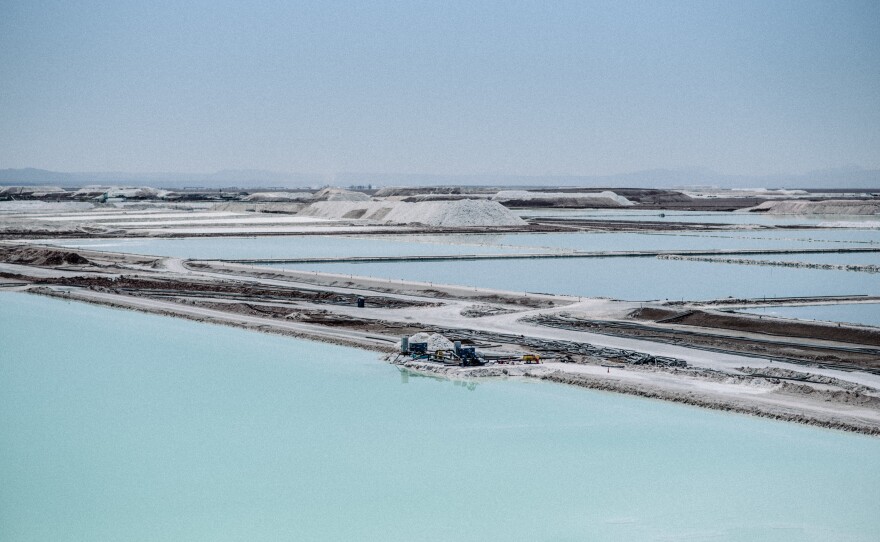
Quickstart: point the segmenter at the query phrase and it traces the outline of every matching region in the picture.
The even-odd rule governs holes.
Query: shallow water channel
[[[38,241],[61,246],[154,255],[207,259],[263,259],[368,256],[421,256],[457,254],[531,253],[571,251],[694,250],[721,249],[725,250],[811,248],[880,247],[880,231],[854,230],[792,230],[788,231],[754,231],[644,234],[640,233],[543,233],[418,235],[356,236],[318,235],[251,237],[143,238],[115,239],[47,239]]]

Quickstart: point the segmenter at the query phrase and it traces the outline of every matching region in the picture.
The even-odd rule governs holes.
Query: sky
[[[773,175],[852,165],[880,169],[880,2],[747,1],[641,2],[290,2],[158,1],[56,2],[0,0],[0,168],[36,167],[61,171],[206,172],[228,169],[259,169],[326,174],[353,172],[459,175],[608,175],[655,168],[704,168],[728,174]]]

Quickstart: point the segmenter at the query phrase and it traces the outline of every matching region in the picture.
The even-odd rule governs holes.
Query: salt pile
[[[300,201],[307,201],[312,200],[313,197],[311,193],[307,192],[258,192],[247,195],[242,201],[255,202],[277,202]]]
[[[608,206],[630,206],[635,205],[632,201],[611,191],[593,192],[534,192],[522,190],[511,190],[507,191],[499,191],[492,199],[496,201],[508,202],[512,201],[535,202],[564,202],[568,203],[572,200],[585,206],[595,205]]]
[[[413,203],[398,201],[347,202],[341,201],[313,203],[298,214],[302,216],[337,219],[362,219],[392,223],[408,224],[417,223],[433,226],[452,227],[487,226],[519,226],[527,224],[522,219],[497,202],[481,200],[460,200],[454,201],[420,202]]]
[[[41,197],[66,192],[63,188],[55,186],[7,186],[5,187],[0,187],[0,195],[5,196],[20,196]]]
[[[371,199],[368,195],[361,192],[348,191],[348,190],[332,188],[325,188],[314,194],[314,200],[319,201],[370,201]]]
[[[454,343],[439,333],[429,334],[425,332],[421,332],[413,335],[409,338],[409,344],[418,343],[427,343],[428,351],[447,350],[454,350]]]
[[[168,195],[170,193],[165,190],[161,190],[150,187],[109,187],[106,193],[109,198],[143,199],[158,198],[162,198]]]
[[[110,188],[110,187],[95,185],[90,185],[79,189],[73,193],[73,198],[96,198],[104,195]]]
[[[808,215],[812,214],[825,215],[873,215],[880,214],[880,203],[873,201],[847,200],[805,201],[787,201],[768,201],[747,210],[754,212],[766,212],[770,214],[797,214]]]
[[[302,210],[306,204],[299,202],[229,202],[214,205],[210,208],[215,211],[244,212],[281,213],[282,214],[295,214]]]

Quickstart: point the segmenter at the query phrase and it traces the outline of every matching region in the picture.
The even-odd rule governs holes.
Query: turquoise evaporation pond
[[[880,528],[880,439],[542,382],[491,380],[468,384],[406,375],[365,351],[16,293],[0,294],[0,541],[306,540],[458,541],[627,540],[875,540]]]
[[[621,232],[545,233],[479,234],[436,236],[418,236],[425,241],[464,242],[505,246],[545,247],[550,250],[602,251],[665,250],[722,250],[822,248],[834,249],[850,247],[869,248],[880,248],[880,231],[862,230],[826,230],[754,231],[746,230],[733,232],[699,232],[650,234]]]
[[[408,280],[442,284],[454,284],[519,292],[563,294],[578,296],[603,297],[635,301],[660,300],[704,300],[730,297],[745,298],[839,295],[880,295],[880,275],[860,272],[752,265],[739,265],[693,261],[664,260],[653,257],[618,257],[614,258],[559,258],[465,261],[307,264],[275,264],[271,267],[383,278],[391,280]]]
[[[785,225],[808,225],[826,222],[869,222],[878,220],[877,215],[775,215],[766,213],[703,211],[683,211],[641,210],[625,208],[621,209],[521,209],[514,211],[521,217],[547,217],[582,220],[652,221],[661,222],[706,223],[736,224]]]
[[[839,304],[769,307],[757,307],[736,311],[748,313],[790,318],[836,322],[843,322],[863,325],[880,326],[880,304],[872,303],[856,303],[854,304]]]
[[[361,237],[345,236],[297,236],[192,238],[172,239],[159,238],[54,240],[46,239],[38,241],[60,246],[163,256],[208,259],[266,259],[365,256],[423,256],[453,254],[521,253],[528,252],[652,250],[757,249],[818,248],[837,248],[849,246],[880,246],[880,231],[847,230],[843,231],[819,230],[796,230],[781,232],[762,231],[689,233],[685,234],[595,233],[402,235]]]
[[[405,236],[362,237],[309,235],[305,236],[232,237],[208,237],[169,239],[146,238],[118,239],[39,240],[42,242],[60,246],[117,252],[199,259],[273,259],[319,257],[366,256],[386,256],[501,253],[514,252],[532,252],[539,249],[535,247],[500,247],[495,243],[480,243],[479,239],[450,242],[438,237],[428,240],[415,239],[407,240]]]

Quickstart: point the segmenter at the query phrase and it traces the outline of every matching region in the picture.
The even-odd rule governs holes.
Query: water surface
[[[440,237],[425,239],[417,237],[410,239],[406,236],[365,237],[308,235],[292,236],[235,237],[155,238],[48,240],[40,240],[59,246],[117,252],[199,259],[270,259],[355,256],[387,256],[502,253],[513,252],[532,252],[545,249],[525,246],[512,247],[483,242],[479,239],[465,239],[458,242],[449,242]]]
[[[362,256],[428,256],[432,255],[580,251],[751,249],[834,248],[875,246],[880,248],[880,231],[860,230],[792,230],[788,231],[754,231],[644,234],[623,232],[545,233],[418,235],[359,236],[322,235],[247,237],[145,238],[111,239],[46,239],[38,241],[59,246],[152,255],[205,259],[267,259]]]
[[[469,386],[405,375],[367,352],[234,329],[19,294],[0,293],[0,534],[3,541],[292,540],[474,541],[607,540],[875,540],[880,528],[880,439],[538,382],[492,380]]]
[[[345,263],[323,264],[278,264],[274,267],[366,276],[398,280],[410,280],[516,291],[613,298],[625,300],[701,300],[734,297],[747,298],[834,295],[880,295],[880,275],[847,271],[751,265],[739,265],[693,261],[662,260],[654,257],[592,258],[422,262]]]

